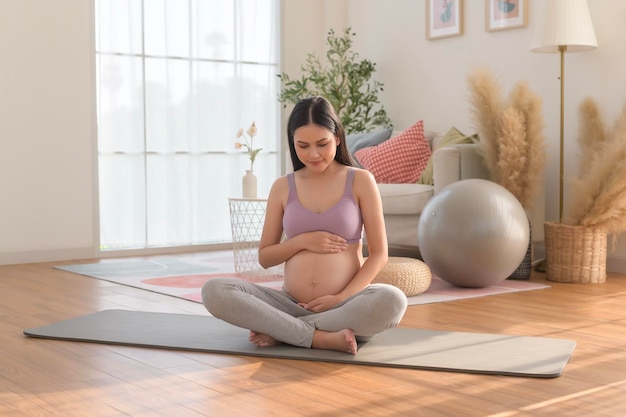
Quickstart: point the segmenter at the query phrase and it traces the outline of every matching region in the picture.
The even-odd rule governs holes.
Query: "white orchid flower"
[[[257,129],[254,121],[248,130],[247,133],[251,138],[255,136],[257,132]]]
[[[246,132],[247,136],[244,132],[243,128],[240,128],[237,133],[236,137],[239,138],[244,137],[244,142],[239,141],[235,143],[235,148],[240,149],[245,148],[246,152],[248,153],[251,164],[250,163],[250,168],[252,171],[257,154],[263,149],[261,148],[253,148],[253,139],[257,132],[257,127],[254,121]]]

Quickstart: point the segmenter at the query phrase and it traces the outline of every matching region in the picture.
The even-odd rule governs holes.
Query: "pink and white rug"
[[[190,254],[169,255],[149,258],[105,259],[92,263],[56,266],[55,268],[91,277],[172,296],[196,302],[201,302],[200,290],[205,281],[218,277],[236,277],[269,287],[282,288],[282,267],[239,274],[235,272],[233,251],[214,251]],[[408,298],[409,305],[425,304],[494,295],[515,292],[548,288],[550,286],[526,281],[507,280],[486,288],[458,288],[436,277],[433,277],[431,285],[424,293]]]

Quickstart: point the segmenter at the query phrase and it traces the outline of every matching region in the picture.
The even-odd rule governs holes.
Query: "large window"
[[[100,244],[102,250],[178,246],[225,242],[231,240],[227,198],[241,196],[241,179],[249,165],[247,155],[234,148],[238,128],[247,129],[254,120],[258,129],[255,145],[263,148],[254,165],[259,184],[259,196],[266,195],[279,170],[280,107],[277,98],[279,86],[279,0],[95,0],[99,162]]]

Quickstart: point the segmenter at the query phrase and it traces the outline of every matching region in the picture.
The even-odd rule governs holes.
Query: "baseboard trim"
[[[97,257],[93,247],[85,247],[81,248],[74,248],[17,252],[10,252],[0,253],[0,265],[24,264],[29,263],[56,262],[54,261],[74,260],[95,258]]]
[[[93,247],[32,251],[0,253],[0,265],[4,265],[66,261],[120,257],[160,255],[187,253],[206,251],[227,250],[233,249],[232,243],[218,243],[213,244],[173,247],[160,247],[141,249],[102,251],[95,250]]]

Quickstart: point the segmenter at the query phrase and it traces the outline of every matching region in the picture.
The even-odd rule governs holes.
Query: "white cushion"
[[[403,215],[419,215],[428,201],[434,194],[434,187],[430,185],[418,184],[378,184],[378,188],[381,195],[383,206],[383,210],[384,214]]]

